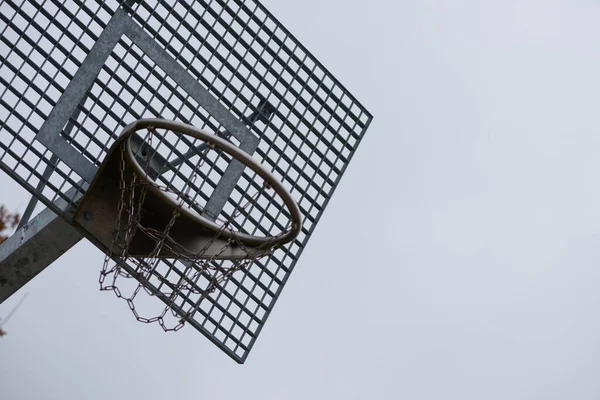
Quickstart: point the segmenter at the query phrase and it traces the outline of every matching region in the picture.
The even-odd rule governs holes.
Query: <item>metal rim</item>
[[[295,239],[300,232],[302,225],[302,217],[299,207],[291,195],[274,175],[269,171],[265,169],[254,159],[250,155],[226,140],[208,132],[187,124],[163,119],[140,119],[126,126],[120,136],[120,140],[126,140],[126,158],[140,178],[146,179],[147,175],[134,157],[129,137],[138,130],[152,128],[166,129],[176,133],[188,135],[204,141],[208,144],[221,150],[244,164],[260,176],[277,194],[283,201],[290,213],[291,221],[291,228],[276,236],[257,236],[222,228],[222,226],[200,215],[186,207],[182,207],[181,211],[203,228],[215,232],[221,232],[221,236],[228,238],[235,238],[244,244],[253,246],[268,245],[272,247],[279,247]],[[148,187],[158,196],[175,207],[179,205],[177,201],[156,186],[156,182],[149,178],[148,179],[152,184]]]

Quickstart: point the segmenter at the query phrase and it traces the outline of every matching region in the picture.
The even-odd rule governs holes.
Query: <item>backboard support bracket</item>
[[[0,245],[0,304],[12,295],[81,240],[83,236],[72,226],[62,218],[58,216],[51,210],[46,208],[16,232]]]

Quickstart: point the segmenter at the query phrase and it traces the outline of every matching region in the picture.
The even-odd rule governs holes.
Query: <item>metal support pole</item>
[[[50,210],[45,209],[0,245],[0,304],[17,291],[77,243],[83,236],[63,219]]]

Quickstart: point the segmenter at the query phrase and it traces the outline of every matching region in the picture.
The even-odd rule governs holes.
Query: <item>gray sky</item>
[[[0,399],[162,399],[166,398],[271,399],[596,399],[600,398],[600,323],[598,315],[600,274],[600,227],[599,150],[600,58],[600,4],[594,1],[370,1],[267,1],[266,5],[341,81],[376,117],[245,365],[237,365],[192,328],[166,335],[158,327],[137,323],[123,303],[108,293],[99,293],[97,279],[103,257],[92,245],[82,242],[0,307],[0,315],[6,315],[26,291],[30,295],[5,328],[9,334],[0,339]],[[2,174],[3,203],[22,212],[29,196]]]

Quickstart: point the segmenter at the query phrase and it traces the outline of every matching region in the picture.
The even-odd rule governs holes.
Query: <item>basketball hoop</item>
[[[127,126],[112,146],[76,211],[74,220],[87,232],[89,237],[107,249],[100,280],[101,290],[113,290],[118,297],[124,297],[138,320],[145,322],[158,322],[166,330],[177,330],[196,310],[192,307],[183,316],[181,311],[174,311],[180,322],[173,328],[166,327],[163,318],[181,291],[195,290],[205,297],[235,272],[295,239],[301,230],[302,221],[299,207],[279,180],[247,154],[229,141],[186,124],[160,119],[141,119]],[[262,181],[253,197],[237,203],[228,215],[212,220],[210,212],[198,201],[198,193],[190,193],[196,187],[194,174],[182,176],[177,167],[186,162],[191,164],[186,156],[197,157],[201,161],[190,170],[202,167],[202,160],[208,151],[216,151],[228,158],[230,163],[239,162]],[[172,259],[184,262],[186,267],[177,283],[169,283],[169,295],[162,299],[167,305],[158,316],[147,318],[138,315],[133,304],[134,299],[143,287],[149,295],[157,294],[147,288],[160,260]],[[250,232],[244,232],[234,226],[239,215],[247,219],[259,195],[270,190],[284,203],[289,219],[286,229],[276,234],[260,236]],[[125,296],[119,288],[118,281],[120,277],[137,279],[139,284],[130,296]],[[212,278],[209,285],[199,291],[197,287],[198,278],[210,272]],[[168,157],[153,147],[153,140],[160,144],[168,143]],[[175,162],[168,159],[174,154],[180,156]],[[177,148],[183,145],[190,149],[186,152]],[[199,140],[203,145],[195,146]],[[108,275],[113,278],[106,282]],[[171,135],[167,143],[167,134]]]

